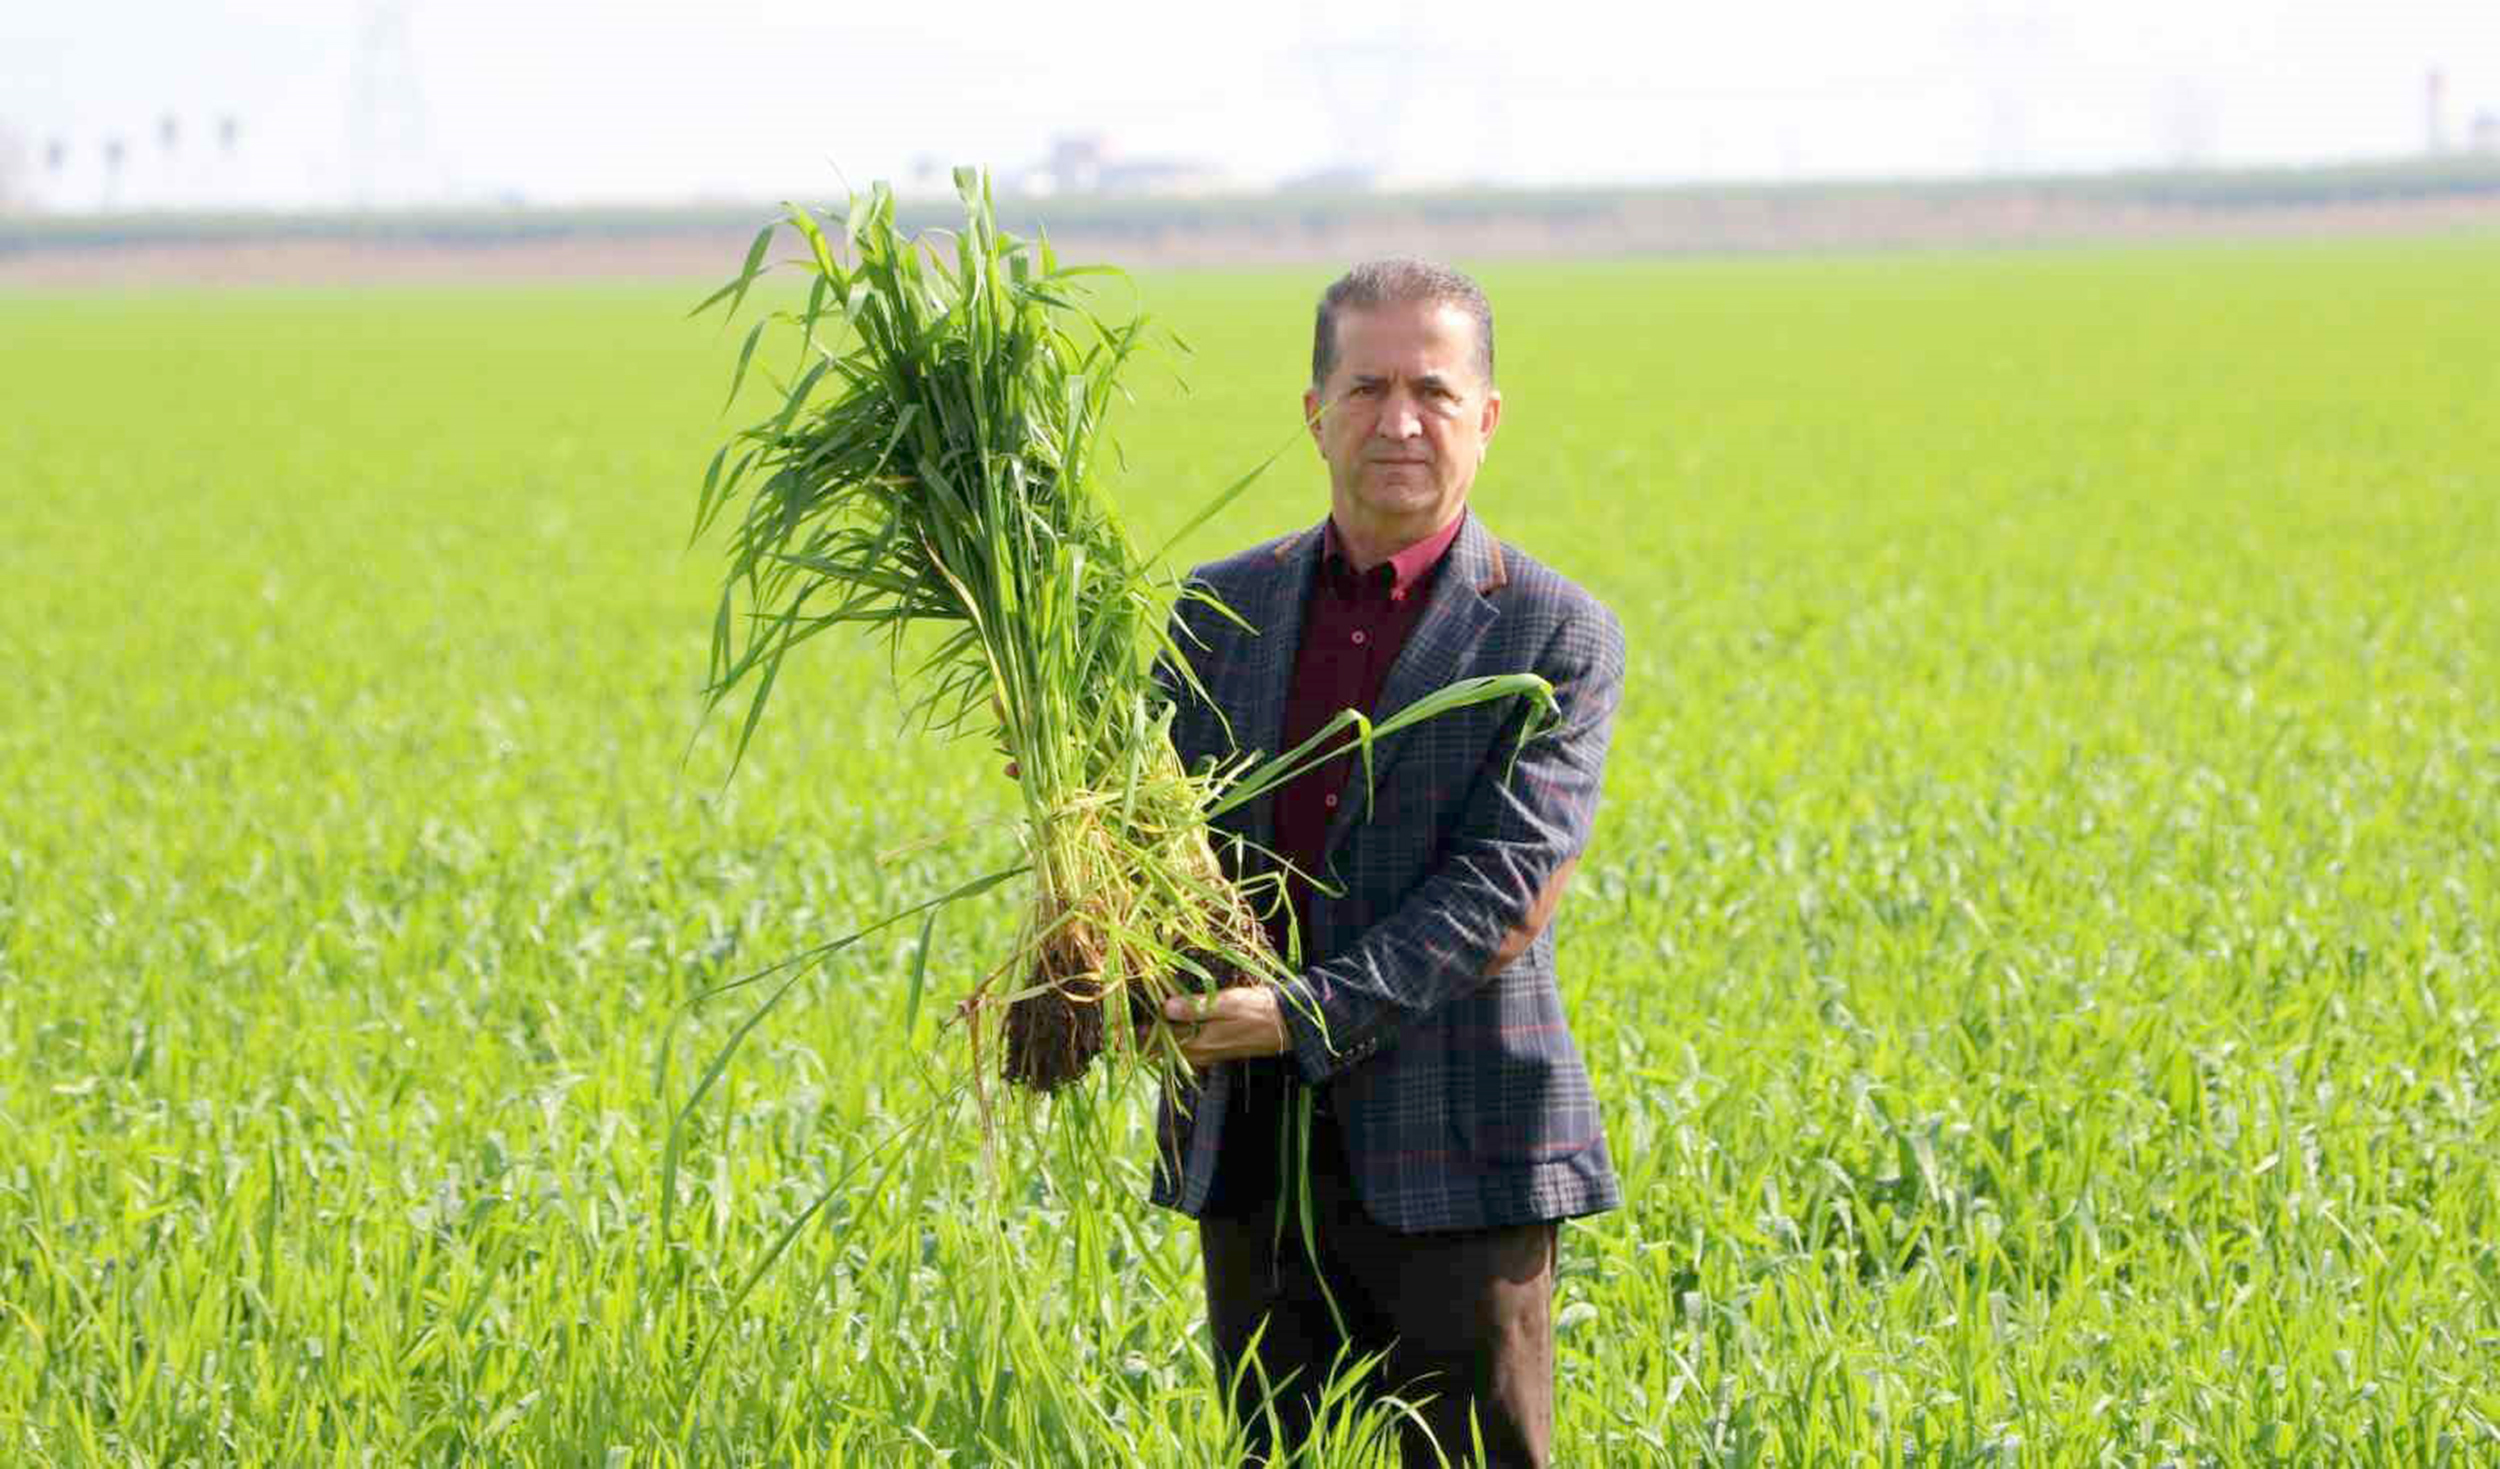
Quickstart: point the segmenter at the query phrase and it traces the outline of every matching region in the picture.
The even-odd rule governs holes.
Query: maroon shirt
[[[1464,511],[1446,527],[1362,574],[1354,571],[1332,517],[1327,524],[1288,689],[1280,750],[1291,750],[1319,733],[1340,711],[1350,708],[1372,715],[1390,671],[1425,609],[1433,579],[1463,523]],[[1360,759],[1349,750],[1304,773],[1275,794],[1274,850],[1300,874],[1320,875],[1327,834],[1342,802],[1363,800]],[[1296,921],[1307,934],[1312,884],[1297,877],[1288,886]],[[1282,949],[1282,916],[1271,925],[1271,936]],[[1326,956],[1305,953],[1305,965]]]
[[[1288,689],[1280,752],[1314,737],[1344,708],[1373,714],[1393,664],[1421,619],[1435,578],[1464,521],[1464,511],[1442,530],[1364,573],[1354,572],[1332,519],[1327,526]],[[1235,1088],[1208,1213],[1238,1217],[1275,1199],[1279,1168],[1277,1107],[1293,1074],[1282,1057],[1246,1062],[1241,1083]],[[1325,876],[1321,863],[1330,827],[1344,801],[1362,801],[1359,758],[1349,751],[1316,766],[1274,793],[1274,850],[1300,874],[1287,881],[1293,921],[1308,934],[1312,893],[1311,875]],[[1280,912],[1268,922],[1270,940],[1284,953],[1285,918]],[[1303,967],[1328,956],[1302,953]]]

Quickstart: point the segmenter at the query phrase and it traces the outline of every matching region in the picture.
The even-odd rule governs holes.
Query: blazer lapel
[[[1232,608],[1256,633],[1233,628],[1232,635],[1244,641],[1239,676],[1214,693],[1232,727],[1232,740],[1238,749],[1264,758],[1281,752],[1289,688],[1324,526],[1315,526],[1282,541],[1274,548],[1275,575],[1262,578]],[[1273,795],[1245,803],[1244,835],[1259,848],[1272,848],[1274,840]]]
[[[1465,675],[1478,647],[1499,613],[1489,594],[1508,584],[1499,544],[1470,510],[1436,580],[1423,615],[1393,665],[1371,717],[1378,724],[1425,696]],[[1408,730],[1374,742],[1369,778],[1377,786],[1410,742]],[[1369,806],[1368,798],[1343,800],[1330,826],[1322,854],[1331,853]],[[1348,793],[1363,798],[1364,766],[1358,753]],[[1288,678],[1292,649],[1287,647]]]

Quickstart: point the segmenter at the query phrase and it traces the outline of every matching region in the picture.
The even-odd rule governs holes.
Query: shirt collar
[[[1362,580],[1376,584],[1379,578],[1387,577],[1387,593],[1392,601],[1402,601],[1430,576],[1452,547],[1469,512],[1465,508],[1438,532],[1393,554],[1387,561],[1368,572]],[[1323,542],[1323,565],[1333,574],[1350,579],[1354,576],[1345,551],[1345,545],[1332,514],[1325,526]]]

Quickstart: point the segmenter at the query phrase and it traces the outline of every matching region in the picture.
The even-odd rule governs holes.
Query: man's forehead
[[[1475,321],[1462,307],[1446,302],[1394,302],[1346,310],[1338,319],[1336,335],[1340,368],[1370,377],[1394,370],[1412,374],[1439,373],[1446,376],[1473,376],[1464,371],[1476,353]]]
[[[1412,300],[1348,306],[1337,315],[1340,339],[1358,332],[1375,336],[1404,334],[1457,337],[1463,341],[1471,341],[1476,327],[1472,316],[1458,303],[1439,300]]]

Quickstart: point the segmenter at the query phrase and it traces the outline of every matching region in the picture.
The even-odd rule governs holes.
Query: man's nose
[[[1400,440],[1411,438],[1420,433],[1420,415],[1413,400],[1402,394],[1391,393],[1374,422],[1374,433],[1380,436]]]

